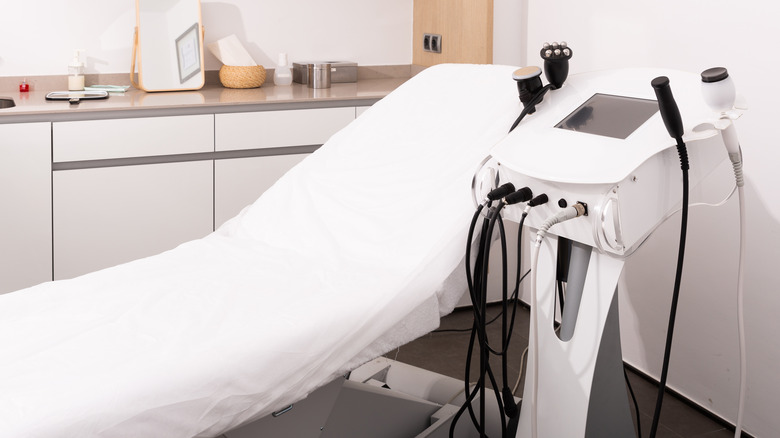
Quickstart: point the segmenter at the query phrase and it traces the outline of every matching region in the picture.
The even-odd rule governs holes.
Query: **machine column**
[[[569,285],[575,287],[566,292],[576,295],[580,292],[575,284],[582,284],[579,310],[574,299],[565,303],[572,306],[566,314],[568,329],[571,333],[571,339],[563,342],[554,331],[556,262],[557,237],[548,234],[540,249],[537,277],[537,302],[532,302],[530,306],[537,306],[538,328],[538,365],[537,424],[538,438],[569,437],[635,437],[623,374],[616,287],[624,264],[621,260],[599,253],[580,244],[572,253],[571,265],[582,269],[569,270]],[[532,331],[523,398],[517,437],[531,438],[531,388],[534,371],[534,339]]]

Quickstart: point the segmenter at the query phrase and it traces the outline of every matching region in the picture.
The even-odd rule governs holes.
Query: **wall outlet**
[[[425,33],[423,39],[423,50],[426,52],[441,53],[442,39],[441,35],[437,34],[431,34]]]

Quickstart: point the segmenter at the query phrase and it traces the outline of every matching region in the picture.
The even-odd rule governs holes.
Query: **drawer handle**
[[[288,412],[293,409],[293,405],[292,404],[287,407],[283,409],[276,412],[274,412],[270,415],[275,418],[280,416]]]

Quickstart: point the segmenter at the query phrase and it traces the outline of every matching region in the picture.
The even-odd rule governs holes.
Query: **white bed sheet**
[[[459,286],[467,226],[473,210],[470,186],[474,170],[496,142],[502,138],[521,108],[509,66],[443,65],[427,69],[383,99],[283,177],[258,200],[211,235],[162,254],[65,281],[54,282],[0,296],[0,435],[18,437],[102,436],[121,437],[157,436],[174,437],[215,436],[298,400],[342,372],[437,327],[439,315],[451,311],[464,289]]]

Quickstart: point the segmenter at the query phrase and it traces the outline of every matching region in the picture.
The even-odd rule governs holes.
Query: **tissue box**
[[[319,61],[318,63],[331,63],[331,83],[342,83],[357,82],[357,63],[346,61]],[[314,62],[305,62],[297,63],[293,63],[293,81],[297,83],[304,84],[308,83],[308,64],[314,64]]]

